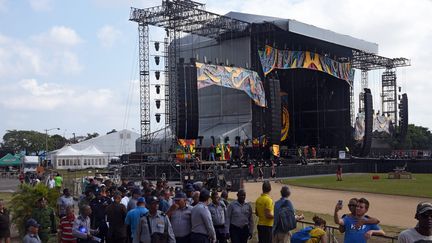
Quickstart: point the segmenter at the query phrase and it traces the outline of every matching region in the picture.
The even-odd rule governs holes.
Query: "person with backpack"
[[[291,243],[327,243],[326,234],[325,227],[326,229],[326,221],[323,219],[315,215],[313,218],[314,224],[314,226],[308,226],[293,234],[291,238]]]
[[[290,231],[296,228],[297,220],[305,219],[303,215],[295,215],[295,211],[292,203],[288,198],[291,193],[288,186],[283,186],[281,190],[281,199],[276,202],[274,208],[274,221],[272,231],[273,238],[272,243],[285,243],[290,242],[290,238],[291,236]]]

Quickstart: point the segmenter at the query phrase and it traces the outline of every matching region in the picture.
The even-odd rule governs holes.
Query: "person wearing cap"
[[[217,191],[212,191],[211,196],[211,202],[208,206],[208,208],[212,217],[213,226],[214,226],[216,233],[217,242],[220,243],[226,243],[227,241],[228,228],[226,226],[225,228],[226,212],[226,208],[225,204],[221,201],[221,199]]]
[[[246,197],[246,193],[244,189],[240,189],[237,194],[237,200],[230,203],[227,209],[227,216],[225,224],[227,228],[229,228],[230,237],[232,243],[247,243],[248,239],[251,239],[253,235],[253,228],[254,224],[253,217],[253,212],[250,203],[245,202]]]
[[[39,238],[38,231],[40,226],[35,219],[31,218],[26,221],[26,228],[27,232],[23,239],[23,243],[41,243],[40,236]]]
[[[262,185],[262,193],[260,197],[256,201],[256,205],[255,212],[258,218],[257,228],[258,232],[258,238],[260,243],[272,243],[272,230],[274,214],[273,213],[274,209],[273,200],[269,194],[271,190],[271,185],[269,181],[264,181]]]
[[[101,194],[101,190],[96,193],[96,198],[93,199],[90,203],[90,205],[92,212],[91,216],[92,228],[99,229],[98,235],[97,236],[104,240],[108,230],[106,222],[106,207],[112,203],[112,201],[110,198],[106,197]]]
[[[148,214],[148,210],[145,206],[146,201],[144,197],[141,197],[137,199],[137,207],[128,212],[125,219],[125,224],[129,226],[130,226],[130,230],[131,234],[130,237],[132,240],[134,236],[136,231],[137,225],[139,224],[140,218],[147,215]],[[129,241],[132,242],[132,241],[133,240]]]
[[[92,212],[91,207],[87,205],[84,205],[80,210],[80,215],[77,217],[73,223],[72,230],[72,235],[76,237],[77,239],[77,243],[93,243],[94,237],[93,235],[97,233],[97,230],[93,230],[91,229],[90,216]]]
[[[416,227],[404,230],[400,233],[398,239],[399,243],[432,242],[432,202],[420,202],[417,206],[415,217],[418,221]]]
[[[369,208],[369,202],[366,198],[361,198],[357,201],[356,212],[355,217],[346,217],[342,219],[339,219],[337,213],[341,208],[340,204],[336,204],[334,216],[335,223],[345,227],[344,243],[365,243],[374,235],[385,235],[385,232],[376,224],[366,224],[359,226],[356,225],[358,221],[362,220],[366,220],[365,216]]]
[[[142,196],[141,194],[141,190],[138,188],[134,188],[132,191],[132,196],[131,196],[127,205],[127,211],[129,211],[135,208],[136,208],[137,204],[137,199]]]
[[[42,242],[44,243],[48,242],[50,233],[54,233],[57,231],[56,226],[55,214],[53,209],[47,205],[47,200],[45,197],[41,197],[37,202],[37,207],[33,209],[31,217],[32,218],[36,220],[40,226],[39,227],[38,234]]]
[[[60,219],[66,215],[66,207],[75,205],[74,204],[74,200],[69,191],[70,190],[66,188],[64,189],[63,190],[63,194],[57,201],[58,211],[58,215]]]
[[[191,211],[191,222],[192,226],[191,231],[191,242],[196,243],[210,243],[216,241],[216,233],[213,224],[211,215],[209,210],[207,206],[210,196],[210,192],[204,188],[200,193],[199,202]]]
[[[141,218],[138,225],[133,239],[133,243],[148,242],[159,242],[174,243],[176,242],[172,227],[170,221],[166,215],[162,212],[158,210],[159,202],[159,197],[153,196],[148,200],[149,208],[149,213],[145,216]],[[156,241],[156,238],[160,240],[161,241]]]
[[[187,201],[188,205],[192,205],[193,199],[194,189],[192,184],[188,183],[187,185],[186,183],[185,190],[184,188],[187,197]]]
[[[107,220],[109,228],[107,236],[107,242],[118,243],[126,243],[127,237],[127,227],[125,223],[125,219],[127,212],[126,208],[121,202],[121,192],[114,192],[114,202],[108,206],[107,206],[106,210]]]
[[[175,237],[177,243],[190,243],[191,223],[191,218],[192,206],[186,204],[187,195],[180,191],[176,193],[174,198],[174,202],[167,212],[167,214],[170,219],[173,230]]]
[[[129,198],[127,194],[128,194],[127,188],[122,186],[119,186],[118,189],[121,193],[122,198],[121,200],[121,204],[123,204],[127,210],[127,206],[130,199]]]
[[[295,213],[295,211],[294,207],[292,203],[288,198],[289,197],[291,193],[288,186],[283,186],[280,191],[281,195],[281,199],[277,201],[276,202],[274,208],[274,217],[278,219],[282,207],[287,207],[290,211]],[[282,243],[289,242],[290,240],[290,236],[291,236],[290,232],[283,232],[280,227],[281,227],[275,219],[272,230],[273,238],[273,243]],[[304,219],[304,215],[295,215],[296,220],[299,220]]]

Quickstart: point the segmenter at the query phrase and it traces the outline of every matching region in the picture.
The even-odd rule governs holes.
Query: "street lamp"
[[[48,129],[44,129],[46,134],[46,138],[45,151],[45,160],[47,159],[48,145],[48,132],[52,130],[60,130],[60,128],[52,128]]]

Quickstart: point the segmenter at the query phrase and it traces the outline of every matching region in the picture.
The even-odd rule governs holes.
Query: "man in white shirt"
[[[432,242],[432,202],[422,202],[418,204],[415,217],[419,221],[416,227],[405,230],[401,232],[398,238],[399,243],[421,243]]]
[[[49,189],[50,189],[54,188],[55,184],[55,181],[53,175],[50,175],[49,179],[47,181],[47,185]]]

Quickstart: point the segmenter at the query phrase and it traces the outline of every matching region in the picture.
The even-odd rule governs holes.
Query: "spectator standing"
[[[47,243],[49,239],[49,234],[51,233],[55,233],[56,231],[55,214],[53,209],[47,205],[47,201],[45,197],[41,197],[37,202],[37,207],[33,210],[31,218],[32,218],[37,221],[39,225],[38,230],[38,234],[42,243]]]
[[[160,197],[159,210],[165,213],[166,213],[170,206],[170,191],[167,189],[162,189],[160,193]]]
[[[167,212],[167,214],[170,219],[174,234],[175,235],[176,243],[190,243],[191,225],[191,220],[192,206],[187,205],[186,200],[187,198],[184,192],[178,191],[174,198],[174,202],[170,208]]]
[[[61,175],[58,172],[54,178],[55,182],[55,188],[56,188],[60,191],[61,188],[63,183],[63,179]]]
[[[66,207],[71,206],[73,207],[74,203],[73,197],[71,195],[69,191],[69,189],[65,188],[63,191],[63,195],[59,198],[57,202],[58,210],[58,215],[60,219],[66,215]]]
[[[210,195],[209,190],[203,189],[200,193],[199,199],[199,203],[192,209],[191,216],[191,222],[192,226],[191,233],[191,242],[196,243],[208,243],[216,241],[216,234],[214,229],[211,215],[207,206]]]
[[[432,202],[420,202],[417,206],[415,217],[418,221],[416,227],[405,230],[401,232],[398,238],[399,243],[432,242]]]
[[[350,212],[351,213],[342,215],[342,219],[346,217],[354,217],[356,214],[356,209],[358,201],[358,199],[356,198],[351,198],[348,203],[348,207]],[[356,224],[358,227],[365,224],[379,224],[380,222],[378,219],[370,217],[371,216],[366,215],[365,214],[364,219],[358,221]],[[339,226],[339,231],[342,233],[346,232],[345,231],[345,227],[343,226]]]
[[[62,243],[76,243],[77,241],[76,236],[75,238],[72,234],[73,221],[74,222],[76,218],[74,213],[74,209],[73,206],[67,206],[65,209],[66,215],[61,218],[60,221],[58,228],[58,234],[59,242]]]
[[[249,171],[249,175],[248,176],[252,179],[254,179],[254,163],[252,162],[250,162],[248,170]]]
[[[138,188],[134,188],[132,191],[132,195],[127,205],[127,211],[129,211],[135,208],[136,208],[137,204],[137,200],[140,196],[141,198],[141,190]]]
[[[91,220],[92,226],[93,228],[98,229],[98,233],[97,236],[104,242],[107,233],[108,227],[107,229],[106,218],[106,210],[107,206],[111,204],[112,202],[110,198],[103,196],[100,192],[102,191],[98,191],[96,194],[96,198],[91,201],[90,204],[91,209],[92,213],[91,216],[92,222]]]
[[[23,243],[41,243],[40,236],[39,238],[38,231],[40,226],[35,219],[31,218],[28,221],[27,219],[26,226],[27,234],[25,235],[23,239]]]
[[[148,214],[148,210],[145,206],[146,201],[144,197],[141,197],[137,199],[137,207],[128,212],[125,219],[125,224],[129,226],[130,226],[131,236],[132,240],[134,236],[136,231],[137,225],[139,224],[140,218],[147,215]]]
[[[280,214],[283,207],[287,207],[290,213],[291,212],[295,218],[295,220],[299,220],[304,219],[303,215],[295,215],[295,211],[294,207],[292,203],[288,198],[289,197],[291,193],[288,186],[283,186],[280,191],[281,195],[281,199],[277,201],[276,202],[274,206],[274,218],[277,219],[281,216],[278,214]],[[290,239],[291,235],[289,231],[285,232],[282,228],[279,221],[275,220],[272,231],[273,235],[273,239],[272,242],[275,243],[283,243],[290,242]]]
[[[228,192],[225,190],[224,189],[221,193],[220,198],[221,196],[221,201],[223,202],[226,207],[227,209],[229,205],[230,204],[228,200]]]
[[[175,238],[172,227],[168,218],[165,214],[158,210],[159,202],[159,198],[152,196],[148,202],[149,204],[149,213],[145,216],[141,218],[138,225],[133,239],[133,243],[146,242],[157,242],[176,243]],[[156,241],[157,237],[160,241]]]
[[[86,189],[84,196],[85,197],[82,197],[78,203],[78,208],[83,208],[85,206],[89,206],[91,201],[95,198],[94,191],[91,189]]]
[[[107,220],[109,228],[107,236],[107,243],[126,243],[127,237],[127,227],[125,223],[125,219],[127,212],[126,208],[121,202],[121,195],[119,191],[114,194],[114,202],[108,206],[107,206],[106,210]]]
[[[127,206],[130,199],[129,198],[127,194],[128,194],[127,188],[122,186],[121,185],[118,189],[121,193],[122,198],[121,200],[121,204],[123,204],[127,210]]]
[[[212,201],[208,206],[212,219],[213,224],[216,234],[217,243],[225,243],[227,242],[227,238],[228,230],[225,226],[226,212],[226,207],[221,200],[219,195],[217,191],[212,191],[211,196]]]
[[[0,242],[9,243],[10,243],[10,212],[5,207],[4,208],[5,204],[3,200],[0,200]]]
[[[344,226],[345,230],[344,243],[366,243],[368,239],[370,239],[372,235],[385,235],[384,231],[380,229],[380,227],[376,224],[365,224],[360,226],[356,224],[359,221],[368,219],[365,216],[368,210],[369,206],[369,202],[364,198],[360,198],[357,203],[356,209],[356,213],[354,217],[347,217],[340,219],[338,215],[338,211],[342,208],[342,205],[338,203],[335,208],[334,217],[335,223],[340,224],[338,225]]]
[[[52,173],[47,181],[47,185],[49,189],[51,189],[55,187],[55,183],[54,176],[53,177]]]
[[[80,214],[75,220],[72,227],[72,235],[76,237],[77,239],[77,243],[95,243],[94,238],[95,240],[94,234],[98,232],[97,231],[91,229],[90,218],[89,216],[91,215],[92,211],[90,206],[86,205],[80,209]]]
[[[337,167],[336,175],[337,179],[337,181],[342,181],[342,166],[339,164]]]
[[[262,193],[260,197],[256,201],[256,207],[255,212],[258,218],[257,228],[258,230],[258,235],[259,243],[272,243],[272,230],[274,214],[273,215],[274,208],[273,201],[269,194],[271,190],[271,185],[269,181],[264,181],[262,185]]]
[[[246,194],[244,190],[240,189],[237,194],[237,200],[229,204],[227,211],[226,225],[229,229],[229,235],[231,239],[231,243],[247,243],[248,239],[251,239],[253,235],[253,221],[252,208],[249,203],[245,202]]]

